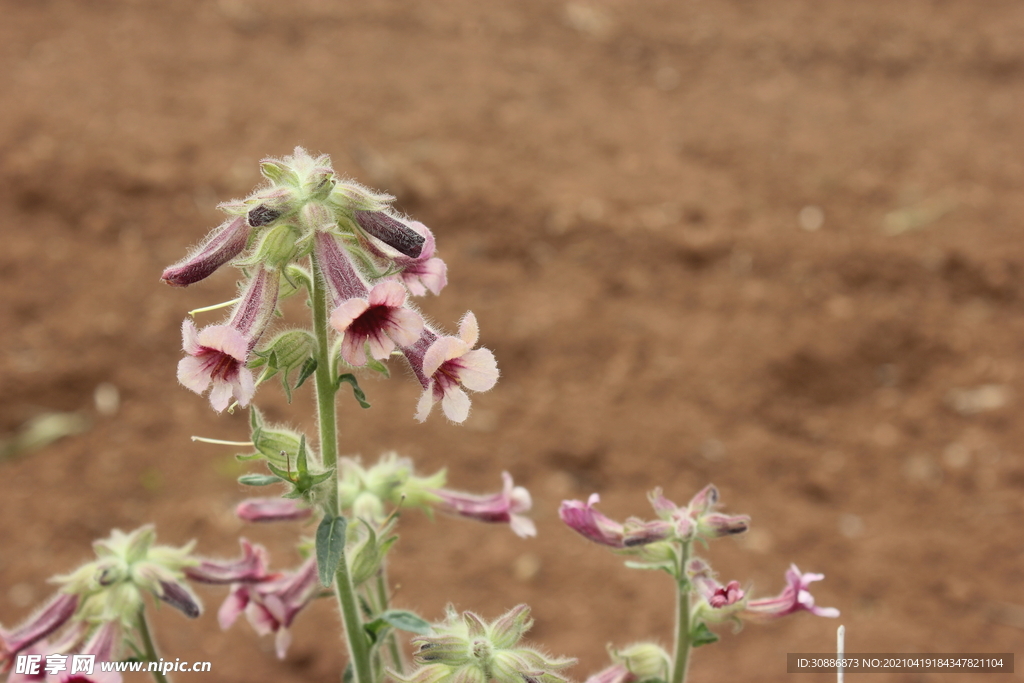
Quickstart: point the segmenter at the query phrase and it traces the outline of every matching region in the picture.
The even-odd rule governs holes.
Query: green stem
[[[691,647],[691,615],[690,594],[692,586],[686,577],[686,566],[691,550],[691,542],[686,542],[681,545],[679,557],[677,580],[677,617],[676,622],[675,645],[671,683],[685,683]]]
[[[393,628],[387,635],[387,644],[392,666],[398,674],[404,674],[404,660],[403,655],[398,645],[398,640],[396,632]],[[386,564],[382,562],[380,569],[377,573],[376,578],[376,587],[379,606],[379,613],[386,611],[389,607],[389,598],[386,575]]]
[[[313,279],[311,296],[313,305],[313,324],[317,345],[317,366],[315,374],[320,448],[323,465],[333,472],[325,504],[326,514],[336,516],[341,514],[338,496],[338,449],[335,399],[336,395],[336,380],[330,350],[328,331],[327,292],[317,261],[312,257]],[[346,641],[354,674],[354,683],[374,683],[370,654],[370,646],[358,608],[358,599],[348,569],[347,559],[343,551],[335,577],[335,590],[344,626]]]
[[[143,642],[145,658],[150,662],[159,662],[159,657],[153,640],[151,634],[145,614],[145,605],[139,608],[138,617],[138,630]],[[167,677],[159,668],[151,671],[152,674],[157,683],[170,683]]]
[[[328,330],[327,293],[317,262],[314,257],[312,261],[313,273],[312,293],[314,334],[317,341],[317,365],[315,373],[320,450],[324,467],[335,472],[332,478],[333,484],[328,492],[327,509],[332,515],[340,514],[338,501],[337,460],[338,454],[335,400],[336,394],[336,379],[334,375],[329,343]]]

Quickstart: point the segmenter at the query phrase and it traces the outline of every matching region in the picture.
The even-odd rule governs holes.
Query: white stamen
[[[239,298],[205,307],[189,310],[188,315],[195,317],[196,314],[216,310],[234,305],[240,301],[241,297]]]
[[[253,442],[249,441],[242,442],[240,441],[232,441],[208,438],[194,435],[190,438],[193,441],[218,445],[243,446],[254,446]]]

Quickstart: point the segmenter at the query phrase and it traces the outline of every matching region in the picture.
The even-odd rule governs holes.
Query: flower
[[[809,584],[823,579],[825,575],[818,573],[801,573],[796,565],[792,564],[785,574],[787,585],[777,597],[754,600],[747,603],[747,608],[740,616],[754,620],[770,620],[800,611],[808,611],[817,616],[832,618],[838,617],[840,613],[837,608],[825,608],[816,606],[814,598],[809,591]]]
[[[683,540],[689,540],[695,537],[715,538],[742,533],[748,529],[750,518],[746,515],[726,515],[713,510],[719,500],[718,488],[710,484],[696,494],[685,507],[680,507],[663,496],[661,489],[657,488],[649,494],[649,499],[654,509],[661,518],[674,524],[677,537]]]
[[[493,353],[487,348],[473,349],[478,340],[479,333],[477,321],[472,312],[468,312],[460,323],[458,336],[438,336],[426,327],[416,343],[402,349],[424,390],[417,406],[416,419],[421,422],[426,419],[435,403],[440,402],[447,418],[457,423],[464,422],[468,415],[471,401],[463,389],[482,392],[491,389],[497,381],[499,373]]]
[[[18,653],[49,636],[64,626],[78,610],[80,599],[79,595],[60,591],[44,607],[11,632],[0,628],[0,671],[4,669],[3,664],[14,657]]]
[[[279,280],[277,273],[260,267],[250,281],[227,323],[209,326],[198,331],[190,319],[186,318],[182,325],[183,349],[188,355],[179,362],[177,376],[180,383],[200,395],[212,386],[209,403],[219,412],[225,410],[232,397],[243,407],[248,404],[255,392],[255,384],[252,373],[246,366],[249,355],[270,323],[277,303]]]
[[[267,553],[263,546],[251,544],[247,539],[241,538],[242,557],[232,561],[201,560],[194,566],[184,567],[184,573],[189,579],[198,582],[211,584],[248,583],[266,580],[268,576],[267,567]]]
[[[236,514],[240,519],[250,522],[262,522],[295,521],[306,519],[313,515],[313,509],[302,505],[297,499],[271,498],[252,498],[241,502],[236,508]]]
[[[252,233],[252,228],[243,217],[236,217],[225,222],[211,233],[188,257],[164,270],[161,279],[171,286],[184,287],[206,278],[220,267],[240,254],[245,247]]]
[[[434,256],[436,246],[433,234],[423,223],[412,221],[409,227],[424,236],[425,240],[419,257],[415,258],[400,256],[393,259],[394,263],[403,269],[398,276],[413,296],[424,296],[428,290],[437,296],[447,283],[447,266],[441,259]]]
[[[290,627],[298,613],[321,593],[315,558],[310,558],[297,570],[289,574],[275,575],[263,582],[233,586],[231,591],[219,610],[218,615],[220,627],[226,631],[243,611],[252,627],[261,635],[275,634],[276,655],[283,660],[291,641]]]
[[[686,570],[688,576],[697,589],[698,594],[704,599],[709,607],[718,610],[740,603],[746,595],[737,580],[730,581],[726,586],[722,586],[717,580],[709,565],[703,559],[695,558],[688,562]]]
[[[385,281],[377,284],[370,290],[366,298],[351,298],[337,306],[331,314],[330,321],[333,328],[344,335],[340,352],[346,362],[355,367],[365,365],[367,361],[364,347],[368,342],[371,355],[377,360],[386,360],[397,346],[409,346],[417,340],[424,327],[422,316],[406,307],[406,291],[402,285],[394,281]]]
[[[415,259],[421,256],[423,246],[426,238],[398,219],[383,211],[371,211],[355,210],[354,215],[355,221],[363,231],[402,254],[408,257]]]
[[[503,490],[499,493],[488,495],[477,495],[441,489],[433,491],[440,499],[437,508],[443,512],[485,522],[496,523],[509,523],[513,532],[520,537],[532,537],[536,535],[536,529],[532,520],[520,514],[529,511],[532,505],[531,496],[525,488],[513,485],[513,480],[509,472],[503,472]]]
[[[595,543],[619,549],[633,548],[665,540],[672,537],[672,526],[664,521],[645,522],[636,518],[629,518],[625,525],[615,521],[596,511],[594,507],[600,500],[599,494],[593,493],[586,502],[571,500],[563,501],[559,510],[559,515],[563,522],[575,531]]]

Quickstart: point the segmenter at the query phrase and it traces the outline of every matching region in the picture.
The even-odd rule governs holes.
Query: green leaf
[[[698,647],[716,642],[720,639],[718,636],[710,630],[706,623],[700,622],[697,626],[692,629],[690,634],[692,647]]]
[[[318,527],[316,533],[316,551],[319,579],[323,586],[329,587],[340,564],[344,559],[344,552],[346,537],[347,519],[342,516],[333,517],[325,515]]]
[[[337,388],[340,388],[342,383],[349,383],[353,389],[353,395],[362,408],[366,409],[372,407],[366,400],[365,394],[359,386],[358,382],[354,374],[350,373],[347,373],[340,376],[337,381]]]
[[[316,370],[318,363],[315,357],[308,357],[301,367],[296,381],[295,388],[298,389]]]
[[[431,627],[430,623],[411,611],[401,610],[388,610],[380,614],[380,618],[388,624],[397,629],[421,635],[425,635],[431,631]]]
[[[280,477],[274,475],[254,474],[247,474],[239,477],[238,482],[243,485],[252,486],[265,486],[280,482]]]

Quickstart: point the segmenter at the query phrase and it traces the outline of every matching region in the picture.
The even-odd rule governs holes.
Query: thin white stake
[[[837,630],[837,659],[839,660],[837,670],[837,683],[843,683],[844,679],[844,671],[841,660],[843,659],[845,650],[845,645],[844,641],[845,637],[845,625],[840,625]]]
[[[240,442],[242,441],[231,441],[214,439],[198,436],[192,436],[190,440],[204,443],[220,445],[245,446],[253,446],[254,444],[250,441]]]
[[[191,310],[187,314],[193,317],[198,313],[207,312],[234,305],[241,299],[240,297],[235,299],[217,304],[212,305]]]

